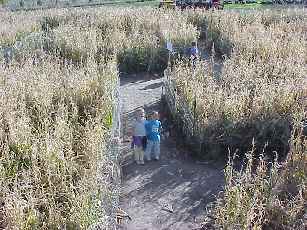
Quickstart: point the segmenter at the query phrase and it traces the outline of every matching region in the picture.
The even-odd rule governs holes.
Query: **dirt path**
[[[164,229],[175,230],[187,230],[199,227],[206,209],[215,198],[215,196],[222,188],[224,181],[222,166],[206,164],[190,158],[187,151],[177,149],[174,141],[170,138],[161,142],[161,160],[157,162],[148,162],[143,166],[135,164],[132,159],[132,154],[129,147],[131,143],[125,142],[122,147],[122,152],[124,156],[122,193],[120,203],[120,207],[130,215],[131,220],[126,219],[119,229],[132,230],[160,230]],[[131,123],[135,110],[140,106],[145,106],[146,112],[155,109],[159,109],[159,105],[161,97],[162,79],[157,77],[140,75],[121,76],[121,94],[123,134]]]

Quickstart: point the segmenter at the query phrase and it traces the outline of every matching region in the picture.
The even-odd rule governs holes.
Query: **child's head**
[[[154,120],[158,120],[159,118],[159,113],[157,111],[153,111],[151,114],[151,119]]]
[[[138,119],[143,119],[145,116],[145,112],[143,108],[141,108],[137,110],[136,117]]]
[[[193,41],[191,44],[194,48],[196,46],[196,42]]]

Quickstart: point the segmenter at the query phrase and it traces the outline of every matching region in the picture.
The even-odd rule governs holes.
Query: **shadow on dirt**
[[[130,74],[120,73],[120,86],[125,86],[131,84],[131,85],[137,83],[145,83],[145,82],[154,80],[159,79],[163,77],[163,76],[162,72],[160,75],[159,73],[153,74],[154,75],[144,72],[146,73]]]
[[[176,131],[170,129],[171,137],[162,139],[161,144],[161,156],[160,161],[154,161],[146,162],[144,166],[136,165],[133,161],[133,154],[130,147],[130,137],[126,135],[126,139],[122,146],[122,162],[123,186],[120,204],[120,207],[128,213],[132,220],[127,219],[120,229],[133,230],[151,230],[172,229],[181,230],[192,229],[200,226],[205,211],[216,198],[217,193],[222,190],[224,184],[223,165],[217,163],[203,162],[190,156],[191,152],[187,149],[177,147],[180,141],[175,141]],[[164,119],[168,119],[165,105],[161,102],[162,80],[155,76],[153,77],[148,76],[142,77],[137,75],[133,76],[121,76],[121,96],[125,104],[122,112],[123,124],[122,132],[125,137],[126,130],[128,130],[135,116],[135,112],[140,106],[144,107],[146,114],[154,110],[159,111],[164,125]]]
[[[223,166],[199,161],[190,157],[187,151],[177,149],[175,143],[171,138],[161,143],[161,160],[148,162],[143,166],[135,165],[128,155],[125,164],[122,169],[124,177],[125,184],[122,197],[123,207],[131,216],[132,220],[125,229],[188,229],[199,226],[205,210],[210,207],[219,191],[223,190],[224,179],[223,172]],[[150,215],[149,219],[147,215]]]

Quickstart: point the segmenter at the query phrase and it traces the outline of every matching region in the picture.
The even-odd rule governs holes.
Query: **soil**
[[[121,95],[122,125],[123,143],[121,148],[122,164],[122,191],[120,201],[120,208],[126,212],[132,219],[127,218],[120,224],[119,229],[126,230],[179,230],[200,229],[202,222],[207,214],[206,210],[210,209],[218,194],[223,188],[224,183],[223,165],[217,163],[207,162],[203,162],[198,159],[193,159],[188,149],[184,149],[177,147],[175,139],[171,137],[161,141],[161,160],[146,162],[145,165],[136,165],[133,161],[133,156],[130,147],[130,138],[127,134],[136,109],[143,105],[146,112],[154,110],[163,111],[160,104],[162,89],[162,78],[158,76],[154,76],[146,74],[139,74],[137,75],[121,75]]]

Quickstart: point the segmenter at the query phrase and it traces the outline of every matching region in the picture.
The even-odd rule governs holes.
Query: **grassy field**
[[[30,10],[44,8],[72,7],[97,7],[101,6],[132,7],[147,7],[158,8],[160,0],[73,0],[59,1],[53,0],[42,2],[39,6],[38,3],[40,1],[27,1],[23,0],[19,1],[15,0],[7,1],[9,0],[2,0],[2,3],[0,0],[0,4],[7,5],[10,9],[15,10]],[[246,10],[261,9],[280,8],[284,8],[291,7],[291,5],[280,5],[262,2],[257,2],[255,3],[247,3],[243,4],[237,3],[231,3],[233,4],[225,3],[224,6],[224,10]]]
[[[167,64],[167,54],[163,47],[167,38],[177,38],[177,45],[184,46],[197,37],[196,29],[185,19],[178,21],[179,14],[170,19],[167,14],[146,9],[141,11],[132,9],[104,8],[103,10],[69,9],[21,12],[1,12],[1,46],[5,48],[1,51],[0,86],[2,94],[1,107],[1,155],[0,172],[1,228],[14,229],[56,229],[63,226],[69,229],[87,229],[95,224],[111,229],[115,222],[114,206],[118,197],[116,185],[116,163],[117,156],[107,148],[111,137],[113,98],[112,94],[117,82],[117,67],[124,72],[147,71],[163,71]],[[12,50],[12,55],[3,55],[7,48]],[[169,20],[171,24],[165,24],[165,20]]]
[[[226,4],[224,5],[224,9],[258,9],[267,7],[266,5],[258,3],[248,3],[244,4]]]
[[[306,108],[306,34],[304,29],[306,24],[306,11],[301,9],[278,11],[269,10],[243,14],[225,11],[206,12],[202,11],[159,11],[148,8],[141,9],[104,7],[87,9],[54,9],[29,12],[0,12],[1,28],[0,46],[12,49],[13,56],[0,55],[1,124],[0,129],[1,152],[0,159],[0,197],[1,203],[0,228],[15,229],[86,229],[97,224],[108,229],[114,228],[116,202],[118,198],[116,156],[108,149],[117,141],[111,139],[114,102],[113,92],[117,85],[119,72],[128,73],[144,72],[161,73],[168,67],[168,53],[164,46],[171,40],[178,54],[171,61],[174,68],[166,70],[176,87],[177,100],[187,103],[187,108],[195,114],[195,134],[204,138],[204,151],[199,152],[203,157],[212,156],[227,159],[228,149],[232,153],[238,151],[246,162],[245,170],[235,171],[230,160],[225,172],[227,183],[225,191],[216,204],[214,225],[221,228],[259,229],[266,226],[295,228],[301,225],[306,199],[306,142],[298,133],[299,122]],[[194,70],[184,55],[192,41],[200,41],[224,65],[218,78],[212,74],[210,62],[200,61]],[[180,120],[184,128],[184,115],[179,109],[172,115]],[[272,163],[275,154],[286,160],[280,168],[278,162]]]
[[[86,0],[80,0],[70,1],[72,0],[63,1],[49,0],[51,1],[42,2],[38,5],[38,1],[26,1],[22,0],[20,1],[14,0],[10,0],[12,1],[3,1],[2,4],[8,6],[10,9],[15,10],[32,10],[44,8],[44,9],[48,8],[71,7],[94,7],[105,6],[128,7],[158,7],[159,1],[155,0],[113,0],[115,1],[107,0],[94,0],[90,1]]]
[[[130,0],[122,0],[117,2],[115,1],[105,2],[107,3],[118,6],[126,6],[139,7],[146,6],[157,7],[159,3],[159,1],[155,0],[137,0],[139,1],[134,0],[128,1]]]

